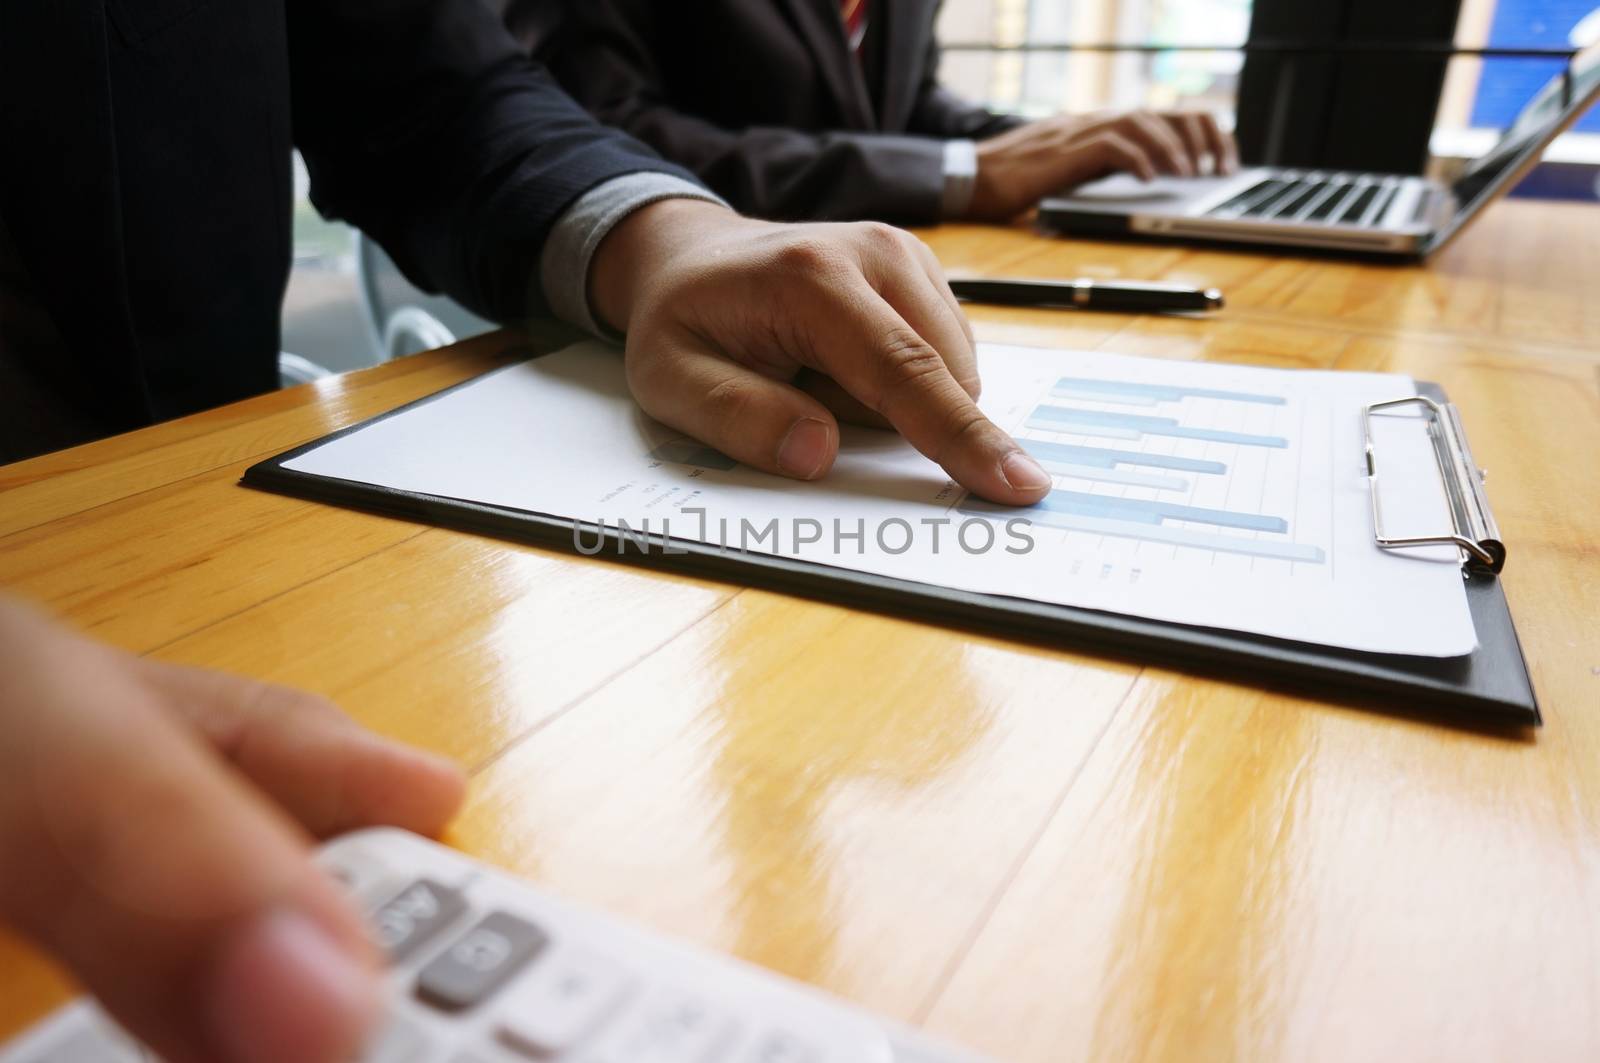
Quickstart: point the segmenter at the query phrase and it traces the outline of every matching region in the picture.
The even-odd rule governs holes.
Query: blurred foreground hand
[[[320,698],[235,677],[146,661],[78,636],[14,600],[0,599],[0,917],[62,961],[120,1023],[172,1063],[346,1063],[379,1016],[378,961],[357,914],[311,860],[311,839],[370,825],[394,825],[429,835],[441,829],[462,800],[464,781],[455,766],[370,734]]]

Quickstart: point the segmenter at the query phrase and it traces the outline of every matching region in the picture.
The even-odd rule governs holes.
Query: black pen
[[[958,298],[975,302],[1045,308],[1065,308],[1131,312],[1208,311],[1220,309],[1224,302],[1222,293],[1217,288],[1199,289],[1159,282],[1079,280],[1063,281],[970,278],[949,280],[950,288]]]

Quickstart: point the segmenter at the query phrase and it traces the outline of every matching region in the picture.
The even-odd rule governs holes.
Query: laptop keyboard
[[[1208,211],[1206,215],[1217,218],[1316,222],[1331,224],[1368,227],[1376,226],[1400,190],[1401,178],[1345,174],[1283,173],[1261,181]]]

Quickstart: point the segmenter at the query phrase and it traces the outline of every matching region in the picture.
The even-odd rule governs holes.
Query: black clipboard
[[[1543,720],[1502,587],[1494,573],[1462,569],[1479,646],[1470,656],[1440,659],[1345,650],[1221,629],[1183,625],[1102,611],[954,589],[782,557],[675,539],[669,553],[659,533],[647,536],[647,547],[609,527],[602,529],[583,522],[586,549],[603,534],[606,543],[598,556],[645,562],[653,567],[960,627],[972,627],[1071,649],[1108,652],[1123,658],[1239,680],[1285,686],[1324,698],[1376,700],[1378,709],[1518,727],[1539,726]],[[475,382],[475,378],[251,466],[240,480],[246,487],[576,553],[573,519],[454,498],[404,491],[289,469],[285,464],[340,437],[428,403]],[[1418,392],[1442,402],[1446,399],[1438,385],[1417,382]]]

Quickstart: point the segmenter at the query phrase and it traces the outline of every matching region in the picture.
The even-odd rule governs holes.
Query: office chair
[[[447,297],[423,293],[409,282],[387,254],[363,233],[356,232],[356,251],[358,284],[375,361],[379,362],[447,345],[495,329],[493,324],[477,316]]]
[[[331,371],[302,356],[287,352],[280,352],[279,363],[280,386],[285,388],[307,383],[332,375]]]
[[[491,330],[496,327],[445,297],[427,295],[410,284],[388,256],[378,245],[357,231],[355,238],[359,292],[368,335],[371,364],[375,365],[397,357],[449,345],[459,340]],[[289,387],[309,383],[332,375],[332,371],[298,354],[281,351],[279,359],[280,386]]]

